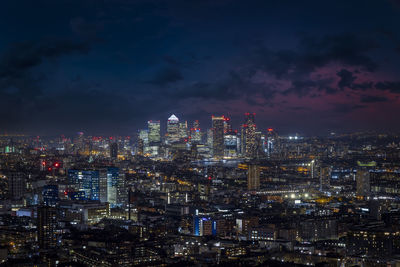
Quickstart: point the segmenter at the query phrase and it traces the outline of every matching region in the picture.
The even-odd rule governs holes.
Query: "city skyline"
[[[348,132],[361,130],[400,131],[397,115],[400,111],[400,65],[400,31],[397,26],[400,22],[400,7],[397,1],[338,1],[328,4],[312,0],[306,3],[259,1],[248,3],[230,0],[218,1],[154,1],[59,1],[55,3],[46,0],[33,3],[29,1],[5,1],[1,7],[0,84],[0,132],[48,135],[76,132],[82,130],[93,133],[129,135],[135,132],[151,119],[163,119],[174,113],[188,121],[199,120],[204,126],[212,115],[227,115],[234,121],[241,121],[243,112],[256,112],[259,126],[277,128],[283,133],[324,134],[334,131]]]
[[[333,1],[251,0],[3,0],[0,6],[0,267],[52,266],[57,267],[104,266],[169,266],[364,267],[400,267],[400,0],[337,0]]]

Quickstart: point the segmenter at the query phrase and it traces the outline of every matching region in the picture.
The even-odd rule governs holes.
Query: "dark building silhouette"
[[[55,248],[57,244],[57,237],[56,233],[57,223],[57,211],[55,207],[42,206],[37,208],[37,230],[39,247],[42,249],[48,249]]]
[[[112,159],[116,159],[118,156],[118,144],[116,143],[111,143],[110,146],[110,156]]]

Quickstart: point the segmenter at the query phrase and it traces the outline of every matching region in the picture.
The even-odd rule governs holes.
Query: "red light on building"
[[[209,175],[208,180],[212,180],[212,177],[210,176]]]
[[[42,163],[42,166],[46,166],[46,162],[44,160]]]
[[[52,171],[52,168],[50,167],[49,166],[48,171]]]
[[[268,132],[272,132],[273,130],[273,128],[268,128],[268,130],[267,128]]]
[[[55,161],[54,166],[58,168],[60,165],[57,161],[56,163]]]

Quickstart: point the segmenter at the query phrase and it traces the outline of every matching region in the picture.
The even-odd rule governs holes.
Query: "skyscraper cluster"
[[[167,158],[172,154],[178,150],[188,150],[191,146],[194,154],[200,158],[212,158],[216,160],[225,159],[232,159],[240,157],[244,158],[253,159],[262,156],[271,156],[276,150],[278,142],[278,137],[275,131],[271,128],[264,132],[258,131],[255,122],[256,113],[245,113],[244,122],[241,126],[239,131],[233,129],[230,118],[223,115],[211,117],[211,127],[205,131],[202,131],[198,120],[193,121],[191,129],[188,126],[188,122],[180,120],[177,116],[173,114],[167,119],[166,126],[166,132],[164,136],[161,133],[161,125],[160,121],[148,121],[147,128],[138,131],[137,142],[136,153],[144,156]]]

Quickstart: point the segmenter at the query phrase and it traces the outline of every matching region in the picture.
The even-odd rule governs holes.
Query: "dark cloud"
[[[353,75],[353,72],[349,71],[346,69],[341,69],[337,74],[340,78],[340,79],[337,85],[342,90],[345,88],[349,88],[355,90],[359,90],[364,91],[373,88],[373,82],[369,82],[357,83],[353,82],[357,79],[357,76]],[[359,71],[354,71],[354,73],[359,73]]]
[[[38,84],[43,79],[43,75],[32,73],[32,70],[36,67],[40,66],[45,60],[52,59],[73,53],[87,53],[89,50],[89,45],[86,43],[78,43],[68,40],[47,40],[39,43],[33,42],[26,42],[14,44],[4,53],[0,59],[0,91],[7,92],[12,87],[14,93],[18,93],[20,97],[25,97],[30,98],[41,94],[41,89]]]
[[[386,102],[390,100],[388,98],[384,96],[368,95],[364,95],[362,96],[361,97],[361,102],[364,103],[373,103]]]
[[[335,74],[341,78],[337,86],[333,85],[334,78],[333,73],[331,78],[309,78],[314,74],[318,74],[319,68],[325,67],[332,63],[344,66],[356,68],[366,72],[372,72],[378,70],[378,65],[369,54],[380,46],[372,39],[365,36],[350,34],[339,34],[337,35],[328,35],[323,37],[311,36],[305,36],[301,37],[297,49],[287,50],[279,50],[275,51],[268,48],[259,41],[255,46],[251,57],[245,56],[248,64],[245,64],[247,73],[255,73],[260,70],[274,76],[276,79],[290,82],[291,86],[281,91],[284,95],[294,94],[300,97],[315,95],[316,92],[324,92],[327,94],[335,94],[347,87],[356,90],[365,90],[371,87],[372,83],[368,82],[360,84],[354,83],[357,77],[345,67]]]
[[[85,18],[81,17],[75,17],[70,20],[70,26],[72,31],[84,40],[98,41],[103,39],[99,37],[99,33],[104,29],[104,22],[99,20],[91,22],[87,21]]]
[[[390,93],[400,93],[400,82],[386,81],[382,82],[377,82],[375,85],[376,88],[380,90],[392,92]]]
[[[316,91],[320,92],[324,92],[327,94],[333,94],[337,93],[337,89],[331,87],[330,85],[332,81],[331,79],[324,79],[322,80],[302,80],[294,81],[292,82],[292,86],[282,92],[283,95],[295,94],[299,97],[310,96],[316,95],[315,93]]]
[[[336,103],[338,104],[334,104],[334,106],[333,111],[339,113],[351,113],[357,110],[366,108],[368,106],[364,105],[356,104]]]
[[[378,67],[378,65],[368,53],[380,47],[379,44],[373,39],[367,36],[356,35],[352,33],[344,33],[346,34],[334,35],[328,35],[321,38],[309,37],[305,37],[301,40],[300,45],[304,51],[304,65],[311,68],[320,67],[332,62],[338,62],[348,66],[356,66],[361,67],[367,71],[375,71]]]
[[[339,80],[338,85],[342,90],[345,87],[351,87],[353,83],[356,79],[357,77],[353,75],[353,73],[345,69],[341,69],[338,73],[337,71],[337,76],[341,77],[340,78],[340,82]]]
[[[357,36],[353,34],[343,34],[341,35],[331,35],[323,37],[313,37],[307,36],[300,39],[299,49],[295,50],[286,50],[274,51],[269,49],[262,45],[258,44],[254,50],[254,57],[249,58],[251,59],[250,67],[254,70],[261,70],[274,75],[279,79],[297,79],[301,77],[307,76],[318,68],[323,67],[331,63],[340,63],[347,66],[359,67],[370,72],[377,70],[378,64],[367,54],[380,46],[375,41],[367,37]]]
[[[163,69],[158,71],[155,75],[153,79],[148,82],[159,86],[164,86],[183,80],[183,76],[179,69],[175,68],[165,68]]]
[[[50,132],[81,128],[103,131],[121,129],[128,134],[148,119],[161,119],[173,112],[188,120],[199,118],[209,121],[209,112],[226,115],[226,110],[242,115],[249,107],[256,109],[258,122],[270,123],[274,120],[284,127],[318,129],[331,123],[324,117],[327,113],[330,120],[338,122],[338,127],[353,126],[352,119],[365,111],[364,117],[373,118],[367,103],[383,104],[383,98],[389,99],[387,109],[378,109],[381,113],[398,109],[392,93],[400,93],[400,86],[396,79],[399,73],[398,54],[393,50],[399,47],[398,13],[389,2],[364,1],[358,0],[351,4],[342,0],[328,7],[320,1],[312,0],[306,3],[294,2],[289,5],[258,0],[247,3],[229,0],[215,1],[152,0],[80,1],[61,0],[56,4],[46,0],[39,6],[23,0],[5,2],[0,12],[1,18],[2,46],[18,40],[20,44],[12,45],[0,60],[0,125],[5,128],[45,129]],[[305,122],[297,118],[287,118],[286,112],[293,114],[306,113],[314,118]],[[355,14],[353,6],[362,6],[362,11]],[[354,100],[354,104],[339,104],[350,100]],[[376,24],[383,30],[377,34]],[[333,109],[325,111],[331,103]],[[353,96],[361,91],[359,98]],[[301,111],[305,105],[310,109]],[[342,19],[336,20],[339,12]],[[378,80],[381,76],[388,80]],[[28,7],[21,10],[23,4]]]
[[[251,81],[245,74],[234,71],[230,71],[224,78],[212,83],[210,82],[195,82],[189,85],[177,89],[169,93],[170,97],[177,99],[196,98],[223,101],[236,100],[240,99],[252,105],[258,105],[274,98],[276,91],[265,85]]]

